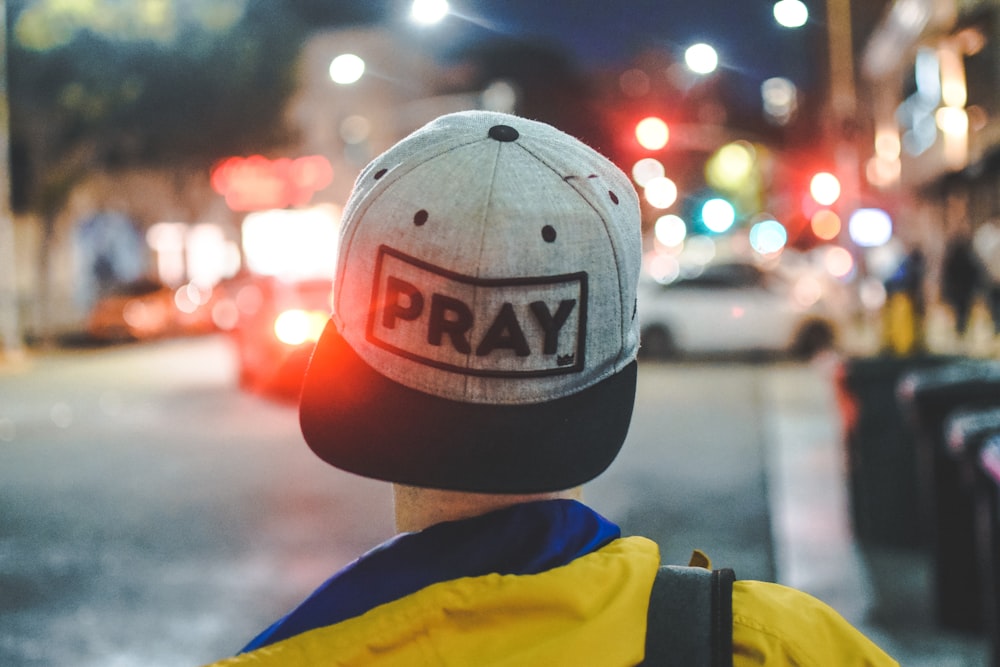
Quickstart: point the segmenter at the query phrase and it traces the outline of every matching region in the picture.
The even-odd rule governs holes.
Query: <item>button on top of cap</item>
[[[519,133],[515,128],[505,125],[495,125],[489,129],[488,136],[492,139],[503,142],[513,142],[519,138]]]

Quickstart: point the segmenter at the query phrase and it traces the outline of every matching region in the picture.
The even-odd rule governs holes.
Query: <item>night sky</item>
[[[681,58],[685,47],[699,41],[709,42],[719,52],[721,66],[734,72],[753,89],[770,76],[786,76],[804,88],[811,83],[808,55],[824,31],[822,2],[806,0],[812,16],[806,26],[797,30],[784,29],[775,22],[772,12],[773,0],[621,0],[601,1],[557,0],[451,0],[453,14],[442,24],[421,30],[437,31],[436,43],[458,49],[475,42],[493,38],[532,39],[561,47],[585,70],[621,67],[636,52],[649,47],[664,49]]]

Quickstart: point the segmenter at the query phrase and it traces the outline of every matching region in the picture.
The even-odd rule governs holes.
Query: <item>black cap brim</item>
[[[529,493],[569,489],[596,477],[608,467],[619,452],[629,429],[636,388],[637,365],[634,361],[614,375],[571,396],[529,405],[490,405],[466,403],[436,397],[389,380],[369,367],[339,334],[331,320],[321,336],[306,373],[300,405],[300,425],[307,444],[323,460],[341,469],[370,478],[423,487],[485,493]]]

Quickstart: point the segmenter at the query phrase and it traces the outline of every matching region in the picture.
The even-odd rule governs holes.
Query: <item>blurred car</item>
[[[329,302],[332,285],[330,279],[316,279],[287,281],[273,276],[246,276],[224,285],[229,296],[216,306],[216,317],[231,334],[236,352],[239,371],[239,384],[245,390],[279,399],[297,400],[305,370],[314,345],[329,317],[330,309]]]
[[[641,335],[640,354],[646,357],[667,357],[685,354],[766,352],[790,354],[800,358],[807,358],[834,345],[837,337],[836,318],[825,308],[815,283],[787,279],[781,274],[744,262],[729,262],[706,266],[699,274],[664,284],[647,277],[640,281],[637,306]]]
[[[211,305],[212,291],[200,289],[189,283],[176,289],[150,279],[143,279],[135,282],[120,285],[98,299],[87,317],[86,332],[92,340],[107,343],[115,343],[156,339],[171,336],[203,334],[216,331],[211,316]]]
[[[340,209],[329,203],[306,208],[257,211],[247,214],[241,225],[244,266],[243,271],[221,284],[228,296],[214,307],[213,315],[220,329],[231,333],[237,358],[240,388],[280,400],[297,400],[307,364],[316,341],[329,318],[334,264],[337,254]]]

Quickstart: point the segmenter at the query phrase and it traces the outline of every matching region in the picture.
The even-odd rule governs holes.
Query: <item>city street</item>
[[[392,3],[303,0],[2,1],[5,38],[0,73],[0,652],[0,667],[196,667],[232,656],[336,572],[394,535],[392,486],[326,466],[303,442],[295,400],[308,352],[336,310],[388,365],[364,359],[407,384],[459,400],[510,401],[511,381],[538,380],[530,400],[560,397],[565,382],[628,352],[632,325],[642,343],[634,417],[620,456],[582,491],[584,501],[630,534],[654,539],[666,564],[687,564],[696,549],[740,578],[789,586],[822,600],[905,667],[1000,667],[1000,590],[995,444],[993,363],[1000,359],[1000,0],[792,0],[668,3],[400,0]],[[306,430],[372,448],[364,420],[382,427],[389,459],[419,480],[421,462],[479,485],[476,472],[445,461],[451,418],[399,460],[422,406],[404,391],[369,411],[351,408],[361,380],[331,363],[331,386],[344,390],[307,411]],[[561,439],[540,428],[490,428],[474,451],[501,453],[539,444],[625,429],[608,414],[619,384],[604,381],[587,417],[560,421]],[[803,613],[757,595],[745,617],[784,643],[815,646],[824,630],[794,638]],[[493,477],[505,464],[483,455],[478,470]],[[360,421],[325,420],[334,404]],[[919,378],[940,361],[949,378]]]
[[[237,391],[232,356],[224,338],[209,337],[96,350],[53,352],[0,368],[0,664],[7,666],[146,667],[197,665],[229,655],[342,565],[392,534],[389,486],[357,478],[322,464],[299,439],[296,409]],[[782,494],[774,486],[774,435],[790,429],[805,446],[834,434],[827,420],[819,428],[780,417],[774,403],[787,403],[806,416],[828,379],[823,364],[763,363],[643,364],[636,415],[624,452],[606,474],[586,487],[585,499],[631,534],[642,533],[660,542],[665,562],[686,562],[692,548],[704,549],[717,565],[733,567],[740,577],[782,581],[840,591],[832,604],[854,619],[864,616],[864,592],[841,574],[832,584],[822,581],[823,558],[844,560],[841,552],[825,543],[808,571],[796,570],[798,556],[782,536],[797,518],[775,508]],[[845,530],[832,519],[808,532],[836,537]],[[808,455],[827,469],[838,465],[815,454]]]
[[[103,350],[57,353],[0,374],[0,664],[22,666],[192,665],[230,654],[332,572],[392,533],[389,486],[345,474],[321,463],[301,442],[295,409],[236,391],[232,359],[224,338],[209,338]],[[695,367],[645,366],[634,429],[622,456],[608,473],[586,490],[587,499],[630,533],[646,534],[662,543],[665,560],[684,563],[695,546],[748,577],[774,579],[759,438],[761,389],[766,367]]]

